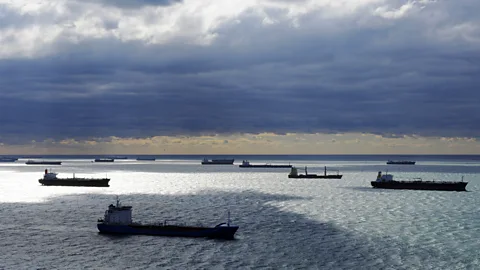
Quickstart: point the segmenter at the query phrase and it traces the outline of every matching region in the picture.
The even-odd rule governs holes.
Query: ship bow
[[[218,226],[214,228],[214,229],[208,236],[209,238],[224,239],[234,239],[234,236],[239,227],[237,226]]]

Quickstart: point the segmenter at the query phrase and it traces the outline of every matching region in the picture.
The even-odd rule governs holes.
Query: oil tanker
[[[392,160],[390,160],[385,163],[388,165],[415,165],[416,163],[415,161],[411,161],[403,160],[398,161]]]
[[[339,171],[337,171],[337,174],[327,174],[327,169],[325,165],[324,171],[324,175],[310,174],[307,171],[307,167],[305,167],[305,174],[298,174],[297,168],[293,167],[291,168],[291,172],[289,173],[288,178],[312,178],[331,179],[341,179],[343,175],[339,174]]]
[[[203,165],[233,165],[234,161],[234,159],[211,159],[211,160],[204,158],[201,163]]]
[[[422,190],[430,190],[453,191],[466,191],[466,187],[469,182],[464,182],[462,176],[462,181],[453,182],[451,181],[425,181],[420,178],[415,178],[411,180],[394,180],[392,174],[384,174],[380,171],[378,173],[376,181],[371,181],[371,185],[375,188],[392,189],[399,189]]]
[[[39,179],[39,183],[45,186],[74,186],[97,187],[109,187],[109,183],[110,179],[108,178],[81,178],[75,177],[75,173],[72,178],[58,178],[56,172],[49,172],[46,168],[43,178]]]
[[[60,165],[63,163],[60,161],[47,161],[43,160],[39,161],[33,160],[29,160],[24,164],[31,165]]]
[[[112,158],[98,158],[93,161],[95,162],[114,162],[114,159]]]
[[[290,168],[293,166],[289,164],[281,165],[283,164],[252,164],[247,160],[243,160],[241,165],[238,166],[241,168]]]
[[[117,197],[116,205],[110,204],[105,212],[103,219],[98,219],[97,227],[100,233],[111,234],[136,235],[172,236],[181,237],[199,237],[210,238],[233,239],[235,234],[239,227],[230,224],[230,213],[226,223],[221,223],[212,227],[194,226],[170,224],[165,221],[163,223],[155,224],[143,224],[132,221],[132,206],[125,206],[121,205]]]

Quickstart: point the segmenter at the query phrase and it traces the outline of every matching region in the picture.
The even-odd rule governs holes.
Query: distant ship
[[[60,161],[43,161],[45,160],[39,161],[33,160],[29,160],[24,164],[31,165],[60,165],[63,163]]]
[[[157,158],[143,157],[139,157],[135,160],[140,161],[155,161],[156,159]]]
[[[234,161],[234,159],[215,159],[209,160],[205,158],[204,158],[201,163],[203,165],[233,165]]]
[[[396,165],[415,165],[416,162],[414,161],[396,161],[390,160],[385,164],[391,165],[395,164]]]
[[[341,179],[343,175],[339,174],[338,170],[337,173],[338,174],[327,174],[327,169],[325,165],[324,174],[322,175],[312,174],[308,174],[307,169],[307,167],[305,167],[305,174],[298,174],[297,168],[293,167],[292,166],[291,171],[289,175],[287,176],[290,178],[314,178],[333,179]]]
[[[243,160],[241,165],[238,166],[241,168],[290,168],[293,166],[289,164],[287,165],[281,165],[263,164],[256,164],[258,165],[249,164],[251,163],[247,160]]]
[[[93,161],[95,162],[114,162],[114,159],[110,158],[98,158]]]
[[[213,227],[179,225],[167,224],[167,220],[160,224],[143,224],[132,222],[132,206],[121,206],[117,197],[116,205],[111,204],[105,212],[104,218],[98,220],[97,227],[100,233],[118,234],[139,235],[173,236],[184,237],[205,237],[212,238],[233,239],[235,234],[239,227],[230,225],[230,214],[226,223],[221,223]]]
[[[18,158],[14,158],[0,157],[0,162],[15,162],[19,159]]]
[[[42,179],[39,179],[39,183],[46,186],[75,186],[98,187],[109,187],[109,183],[110,179],[108,178],[76,178],[74,174],[72,178],[58,178],[57,173],[49,172],[46,168],[44,176]]]
[[[393,174],[383,174],[379,171],[376,181],[371,181],[371,185],[375,188],[392,189],[400,189],[423,190],[431,190],[454,191],[466,191],[466,187],[469,182],[463,182],[463,176],[461,182],[434,181],[424,181],[420,178],[415,178],[411,180],[407,181],[399,181],[393,180]]]

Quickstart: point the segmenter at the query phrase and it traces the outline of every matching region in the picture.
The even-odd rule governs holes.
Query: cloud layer
[[[479,79],[480,67],[480,19],[475,12],[480,6],[477,0],[447,1],[393,1],[375,0],[353,1],[202,1],[198,0],[172,1],[93,1],[54,0],[32,3],[28,1],[0,1],[0,109],[1,141],[15,142],[32,140],[104,137],[138,137],[180,135],[249,133],[327,133],[362,132],[387,135],[396,134],[448,137],[477,137],[480,132]]]

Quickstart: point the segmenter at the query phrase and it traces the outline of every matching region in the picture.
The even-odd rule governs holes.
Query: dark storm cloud
[[[467,23],[458,18],[450,24],[450,20],[443,20],[439,27],[429,28],[430,21],[421,19],[429,15],[427,10],[408,18],[361,27],[352,25],[357,21],[356,17],[344,22],[334,19],[322,25],[322,20],[312,15],[302,17],[305,27],[294,28],[288,20],[262,27],[262,19],[251,12],[246,12],[237,19],[238,23],[226,23],[216,29],[217,38],[213,44],[206,46],[193,45],[177,40],[160,45],[146,45],[140,41],[123,42],[116,39],[86,39],[74,45],[67,42],[56,44],[55,54],[39,58],[21,59],[5,59],[0,61],[0,108],[6,113],[0,114],[1,141],[21,141],[32,140],[115,136],[124,137],[143,137],[159,135],[191,135],[221,133],[249,133],[272,132],[280,134],[292,132],[362,132],[394,136],[407,135],[476,137],[480,132],[479,79],[480,69],[480,49],[462,33],[448,39],[441,35],[427,36],[433,32],[451,28],[460,23]]]

